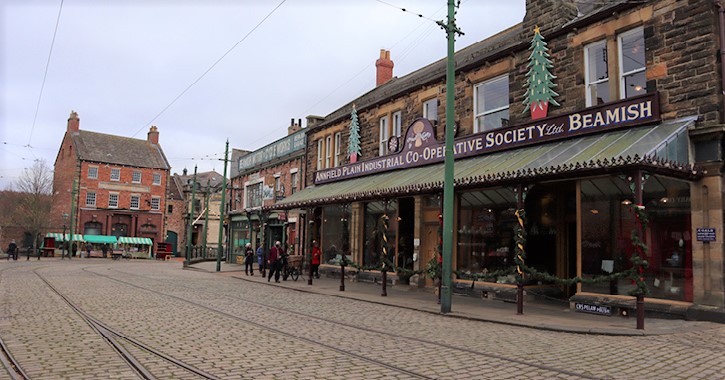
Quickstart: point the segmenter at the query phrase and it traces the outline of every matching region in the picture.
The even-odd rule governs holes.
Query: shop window
[[[691,210],[689,183],[661,176],[649,176],[644,184],[643,201],[648,219],[648,225],[644,237],[648,250],[649,266],[643,275],[653,298],[668,299],[689,302],[693,300]],[[632,204],[632,194],[627,182],[617,177],[607,177],[581,181],[582,211],[581,223],[582,235],[582,277],[587,278],[618,272],[631,268],[630,259],[634,251],[631,232],[638,230]],[[620,279],[609,282],[593,284],[582,283],[582,291],[603,294],[627,295],[635,285],[628,279]]]
[[[516,224],[515,209],[515,195],[509,189],[491,189],[491,190],[462,193],[459,197],[459,203],[457,241],[456,269],[460,271],[469,271],[473,273],[492,272],[506,269],[514,265],[514,228]],[[494,281],[505,283],[515,280],[504,275]]]
[[[397,237],[397,202],[390,202],[386,210],[384,202],[370,202],[365,205],[364,230],[363,265],[370,266],[378,266],[383,250],[383,242],[387,239],[387,260],[393,264],[395,261],[395,257]],[[385,228],[385,217],[387,217],[387,228]],[[385,240],[382,236],[385,235]]]
[[[345,229],[348,225],[343,219],[343,209],[339,205],[327,206],[322,208],[321,239],[320,249],[322,250],[322,264],[340,265],[339,264],[343,254],[349,255],[349,248],[345,237],[349,236]],[[353,259],[348,255],[348,259]]]
[[[478,84],[474,87],[474,96],[475,102],[474,107],[475,111],[475,133],[487,131],[507,127],[509,120],[509,83],[508,76],[504,75]]]
[[[84,224],[84,230],[83,234],[88,235],[102,235],[101,230],[102,232],[102,224],[98,222],[88,222]]]

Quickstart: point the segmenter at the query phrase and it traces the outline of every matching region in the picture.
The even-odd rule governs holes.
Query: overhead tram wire
[[[414,15],[426,20],[432,21],[433,23],[417,37],[413,43],[404,49],[401,55],[396,61],[400,62],[407,58],[414,49],[438,27],[434,19],[418,14],[409,11],[405,9],[383,1],[374,0],[381,3]],[[358,72],[345,82],[338,86],[311,106],[307,107],[303,114],[307,114],[314,108],[326,100],[335,93],[349,84],[369,69],[374,63],[368,63]],[[391,46],[394,47],[410,36],[422,26],[422,24],[414,28],[404,37]],[[258,142],[265,138],[272,136],[283,128],[277,128],[279,129],[274,129],[269,133],[254,141],[252,143]],[[444,5],[433,13],[437,14],[446,7]]]
[[[133,137],[150,125],[157,119],[167,110],[190,89],[203,78],[220,62],[233,50],[241,43],[244,41],[255,31],[278,9],[287,1],[283,0],[273,9],[258,23],[240,40],[238,41],[230,48],[193,82],[189,85],[166,106],[152,119],[147,123],[136,131],[131,137]]]
[[[31,150],[32,155],[32,148],[30,144],[36,123],[43,94],[46,81],[55,41],[56,39],[59,23],[61,17],[63,5],[63,0],[61,0],[54,31],[52,40],[49,52],[41,87],[36,106],[35,114],[31,128],[27,146]]]

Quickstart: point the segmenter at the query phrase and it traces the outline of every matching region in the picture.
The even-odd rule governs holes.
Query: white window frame
[[[86,207],[96,207],[96,203],[97,199],[96,192],[92,191],[87,191],[86,194],[86,198],[85,203]]]
[[[119,202],[119,193],[109,193],[108,206],[108,208],[118,208]],[[115,203],[114,201],[115,199]]]
[[[131,194],[130,197],[129,205],[129,209],[133,210],[137,210],[141,208],[140,207],[141,198],[139,194]],[[135,202],[135,207],[134,205]]]
[[[325,139],[321,138],[317,141],[317,167],[316,165],[318,171],[322,169],[323,169],[322,164],[323,164],[324,150],[324,140]]]
[[[379,119],[379,154],[380,156],[384,155],[388,153],[387,147],[387,143],[390,135],[389,124],[389,120],[388,116],[384,116]]]
[[[625,77],[642,72],[646,71],[646,62],[643,62],[643,66],[639,68],[627,72],[623,72],[624,67],[623,56],[623,51],[622,40],[627,37],[634,35],[641,35],[644,40],[644,33],[642,27],[639,27],[622,33],[617,36],[618,64],[619,90],[620,99],[626,99],[626,88]],[[644,51],[644,46],[641,47]]]
[[[98,167],[96,166],[90,166],[88,167],[88,171],[87,178],[90,179],[97,179],[98,177]]]
[[[434,97],[423,102],[423,117],[426,118],[435,124],[438,120],[438,98]],[[430,106],[434,105],[434,110],[430,110]],[[428,114],[432,111],[435,112],[430,115]],[[427,117],[432,116],[434,117]]]
[[[341,132],[337,132],[334,136],[334,167],[338,167],[341,163],[342,151],[341,152],[342,142],[342,134]]]
[[[392,114],[392,126],[393,128],[392,135],[398,138],[402,137],[402,111],[397,111]]]
[[[110,181],[120,181],[121,173],[121,169],[119,168],[112,168],[110,169],[110,173],[109,175]]]
[[[509,78],[507,74],[492,78],[485,81],[478,83],[474,86],[473,100],[474,104],[474,133],[484,132],[483,127],[479,123],[479,117],[485,116],[509,109],[510,105],[508,102],[508,93],[506,94],[507,100],[505,106],[498,107],[490,109],[486,109],[482,110],[478,108],[482,107],[478,103],[479,95],[479,91],[483,91],[486,85],[499,81],[506,81],[508,86],[508,82]],[[502,125],[501,127],[506,127]],[[510,91],[510,89],[506,92]]]
[[[332,135],[330,135],[326,137],[325,142],[325,168],[329,168],[331,167],[332,159]]]
[[[151,210],[160,210],[161,208],[161,198],[156,196],[155,196],[151,198]]]
[[[600,84],[604,83],[608,83],[610,78],[609,68],[607,66],[607,74],[606,78],[598,79],[591,81],[590,78],[590,50],[598,48],[602,45],[609,55],[607,44],[607,40],[603,40],[595,42],[589,44],[584,47],[584,72],[586,99],[586,107],[595,105],[593,103],[591,87]]]
[[[142,172],[138,170],[133,170],[132,173],[132,183],[141,183],[142,181]]]
[[[161,174],[159,173],[153,173],[153,180],[152,184],[155,185],[161,185]]]

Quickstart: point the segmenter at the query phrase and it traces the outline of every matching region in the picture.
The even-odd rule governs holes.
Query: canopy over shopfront
[[[686,118],[650,126],[624,129],[530,146],[456,160],[454,178],[456,189],[483,187],[552,179],[567,178],[640,169],[677,178],[690,179],[700,175],[699,171],[689,164],[687,130],[694,122],[695,118]],[[311,187],[299,192],[268,208],[273,209],[288,209],[387,198],[418,194],[441,192],[443,188],[444,164],[438,164],[391,171]]]
[[[151,239],[150,238],[138,237],[129,237],[123,236],[118,238],[118,243],[121,244],[145,245],[151,245],[153,244]]]
[[[55,233],[48,233],[47,232],[46,237],[51,237],[58,241],[64,241],[62,242],[68,241],[70,237],[69,234]],[[80,234],[74,234],[73,237],[73,241],[77,241],[82,242],[84,241],[84,236]]]
[[[89,243],[98,244],[116,244],[117,240],[116,236],[100,235],[88,235],[88,234],[83,236],[85,242]]]

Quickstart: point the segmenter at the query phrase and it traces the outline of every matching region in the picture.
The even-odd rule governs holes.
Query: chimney
[[[78,113],[74,111],[71,111],[68,121],[67,126],[67,131],[70,132],[78,132],[79,130],[79,120]]]
[[[379,86],[391,80],[393,76],[393,70],[394,64],[392,60],[390,60],[390,50],[380,49],[380,58],[376,60],[375,64],[376,68],[376,86]]]
[[[157,145],[158,145],[159,137],[159,133],[156,126],[151,126],[149,131],[147,140],[151,143]]]
[[[291,124],[288,128],[288,136],[293,134],[301,130],[301,119],[297,119],[299,120],[299,124],[295,123],[295,119],[293,118],[291,118]]]

